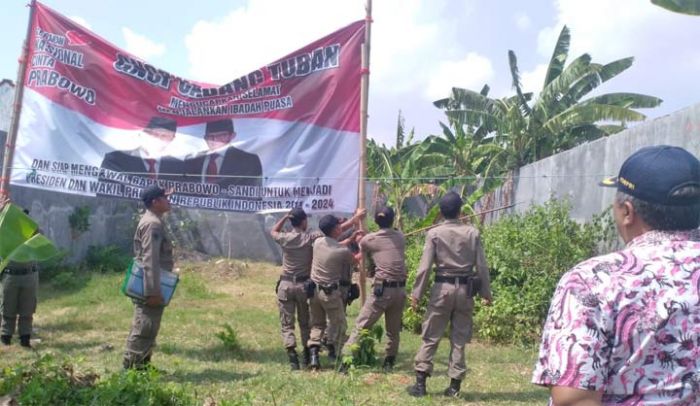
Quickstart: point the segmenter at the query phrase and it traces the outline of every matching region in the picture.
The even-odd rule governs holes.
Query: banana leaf
[[[56,256],[59,252],[58,248],[47,238],[38,232],[38,225],[29,216],[25,214],[21,208],[13,204],[7,204],[0,213],[0,270],[5,268],[10,261],[22,263],[33,262],[41,262]]]

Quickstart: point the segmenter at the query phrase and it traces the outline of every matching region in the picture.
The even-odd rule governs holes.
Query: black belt
[[[342,281],[339,281],[339,285],[343,287],[346,287],[351,286],[351,281],[344,280],[340,280]]]
[[[5,268],[4,273],[11,275],[26,275],[31,273],[36,272],[36,269],[13,269]]]
[[[280,275],[280,280],[293,282],[294,283],[301,283],[306,281],[310,278],[309,277],[308,275],[300,276]]]
[[[382,281],[382,285],[385,287],[393,288],[398,287],[405,287],[406,283],[405,281]]]
[[[439,275],[435,277],[435,282],[438,283],[464,284],[468,283],[471,278],[472,277],[464,276],[439,276]]]

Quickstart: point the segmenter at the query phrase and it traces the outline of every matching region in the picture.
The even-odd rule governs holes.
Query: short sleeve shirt
[[[533,384],[555,385],[603,392],[603,404],[668,405],[699,405],[700,401],[700,236],[697,230],[692,232],[648,232],[632,240],[624,250],[588,260],[574,267],[562,277],[554,294],[544,328],[539,357],[533,375]]]
[[[287,232],[282,232],[276,233],[272,238],[281,246],[283,255],[282,266],[282,270],[283,274],[291,276],[308,276],[310,272],[313,252],[313,242],[324,235],[319,231],[307,231],[301,232],[297,230]]]
[[[311,275],[311,279],[316,283],[327,286],[340,281],[348,276],[348,269],[351,273],[353,262],[353,256],[348,248],[338,243],[335,239],[328,237],[324,237],[316,240],[313,245],[313,255]]]
[[[376,278],[387,281],[403,281],[406,279],[405,258],[405,240],[403,234],[399,231],[391,229],[383,229],[367,235],[360,241],[360,246],[363,251],[370,255],[376,267]]]

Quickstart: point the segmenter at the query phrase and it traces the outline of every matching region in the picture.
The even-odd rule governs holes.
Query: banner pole
[[[365,182],[367,175],[366,149],[367,139],[368,103],[369,79],[370,45],[372,17],[371,19],[372,4],[372,0],[366,0],[365,8],[366,12],[365,23],[365,37],[361,49],[361,85],[360,140],[361,144],[360,151],[360,167],[358,195],[358,206],[362,209],[366,208],[366,197]],[[366,299],[366,270],[364,261],[361,261],[359,268],[360,301],[363,306]],[[366,231],[366,219],[361,222],[361,229]]]
[[[34,14],[36,7],[36,0],[32,0],[29,5],[30,9],[26,35],[23,46],[22,53],[20,57],[13,104],[13,112],[10,127],[5,141],[2,171],[0,174],[0,201],[10,197],[9,187],[15,143],[18,131],[21,112],[24,88],[24,80],[29,57],[29,43],[31,35],[31,30]]]

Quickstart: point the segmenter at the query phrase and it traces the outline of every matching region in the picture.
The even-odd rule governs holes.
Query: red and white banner
[[[308,211],[352,211],[356,208],[360,153],[359,126],[361,62],[360,50],[364,37],[364,21],[355,22],[285,57],[220,86],[183,79],[147,63],[127,53],[42,4],[37,3],[31,27],[28,63],[24,78],[25,89],[11,181],[15,185],[80,195],[138,199],[142,189],[155,182],[176,191],[170,200],[178,206],[247,212],[282,211],[299,206]]]

